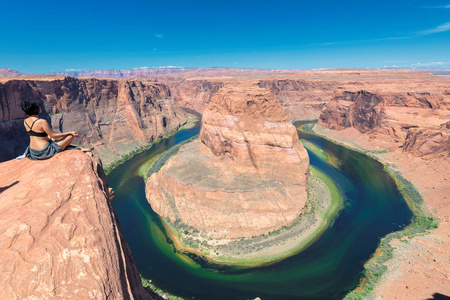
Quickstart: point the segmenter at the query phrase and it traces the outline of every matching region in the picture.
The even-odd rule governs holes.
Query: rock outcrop
[[[424,91],[369,91],[365,90],[353,91],[335,91],[332,101],[327,104],[320,117],[319,124],[331,129],[340,130],[351,127],[356,128],[359,132],[367,134],[376,139],[387,142],[392,150],[400,147],[404,150],[418,156],[422,156],[438,154],[450,155],[450,142],[449,138],[450,130],[445,125],[450,119],[450,112],[449,108],[450,98],[445,92],[436,91],[432,92]]]
[[[209,237],[222,238],[249,237],[266,233],[288,225],[298,218],[306,203],[306,183],[309,166],[309,159],[306,151],[299,141],[295,127],[288,121],[288,117],[274,99],[270,91],[260,88],[255,84],[230,84],[223,87],[215,94],[203,115],[200,139],[185,146],[157,173],[152,175],[147,181],[146,194],[149,202],[154,210],[173,224],[181,223],[199,230]]]
[[[286,182],[297,184],[304,184],[309,164],[308,157],[302,145],[299,141],[296,129],[289,121],[288,117],[283,111],[281,106],[275,101],[272,93],[255,85],[238,85],[230,84],[223,88],[213,98],[203,115],[200,139],[210,150],[215,156],[222,156],[234,174],[245,175],[254,175],[266,179],[280,180],[281,178]]]
[[[76,141],[86,147],[94,147],[106,165],[135,149],[163,136],[170,131],[175,130],[187,120],[188,115],[169,99],[170,95],[169,89],[165,84],[151,83],[143,83],[138,81],[118,80],[78,79],[70,77],[51,77],[44,79],[9,80],[0,84],[0,135],[5,144],[0,151],[2,160],[10,159],[20,154],[25,150],[28,140],[23,123],[25,116],[20,107],[23,100],[35,100],[43,104],[43,112],[41,116],[51,123],[54,131],[78,131],[81,138]]]
[[[409,129],[403,145],[402,146],[403,150],[411,153],[418,157],[434,155],[439,155],[443,154],[450,157],[450,121],[441,125],[440,130],[432,130],[428,129],[413,128]]]
[[[66,150],[50,159],[42,161],[32,161],[27,159],[6,161],[0,164],[0,299],[156,299],[156,295],[150,295],[142,286],[139,275],[130,251],[123,237],[109,200],[110,194],[100,160],[97,156],[89,152],[85,153],[79,150]]]

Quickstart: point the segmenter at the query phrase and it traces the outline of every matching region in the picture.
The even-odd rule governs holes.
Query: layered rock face
[[[220,81],[212,80],[184,80],[180,82],[174,82],[168,83],[169,88],[170,86],[171,95],[178,105],[190,108],[195,110],[201,113],[205,110],[213,95],[222,87],[224,83]]]
[[[309,161],[303,147],[299,141],[296,129],[289,121],[287,116],[276,102],[271,92],[250,84],[238,86],[229,85],[221,89],[219,93],[215,95],[203,115],[200,139],[211,151],[215,156],[223,156],[225,161],[235,174],[244,175],[254,174],[263,178],[278,180],[282,177],[285,182],[300,184],[304,183],[305,178],[302,174],[308,169]]]
[[[339,82],[332,80],[313,80],[291,79],[274,79],[270,80],[261,80],[258,86],[271,90],[274,95],[276,100],[282,105],[283,109],[289,117],[290,120],[318,119],[322,109],[332,96],[334,90],[339,86]]]
[[[215,94],[203,115],[200,139],[183,147],[177,155],[168,161],[162,169],[148,179],[146,189],[147,198],[153,209],[172,223],[184,223],[199,230],[212,237],[219,238],[249,237],[266,233],[292,223],[302,211],[306,202],[306,182],[309,165],[309,159],[306,151],[298,140],[296,129],[288,120],[280,105],[276,103],[271,92],[260,88],[255,84],[229,85],[223,87]]]
[[[319,124],[329,128],[339,130],[352,127],[377,139],[388,142],[391,146],[391,150],[401,147],[406,151],[418,156],[441,154],[450,155],[450,130],[446,125],[450,119],[450,96],[443,92],[437,91],[431,92],[423,91],[419,92],[379,91],[369,91],[365,90],[353,91],[335,91],[332,101],[327,104],[320,117]]]
[[[50,159],[42,161],[32,161],[27,159],[6,161],[0,165],[0,299],[157,299],[143,288],[130,251],[123,237],[109,200],[110,194],[100,160],[92,152],[84,153],[79,150],[66,150]]]
[[[168,132],[176,129],[187,121],[187,114],[177,106],[169,99],[170,91],[166,85],[154,83],[144,83],[137,81],[117,80],[79,79],[68,77],[52,77],[42,80],[10,80],[0,84],[0,136],[4,137],[7,147],[2,147],[1,154],[3,160],[9,159],[21,153],[16,150],[23,151],[28,143],[28,139],[23,124],[24,114],[20,107],[23,100],[34,100],[43,103],[44,110],[41,116],[50,121],[55,131],[78,131],[81,137],[77,142],[85,146],[94,147],[96,152],[100,155],[106,165],[120,157],[120,156],[163,136]],[[17,132],[12,137],[10,130]]]
[[[258,85],[262,88],[270,90],[273,94],[276,101],[281,104],[284,111],[288,116],[290,120],[318,119],[320,113],[326,102],[328,102],[332,95],[334,90],[339,86],[339,82],[331,80],[311,80],[295,79],[276,78],[259,80]],[[178,105],[188,107],[202,113],[205,110],[212,98],[223,85],[232,83],[238,85],[253,83],[255,80],[251,78],[208,78],[206,77],[201,79],[191,78],[166,83],[170,88],[172,97]]]

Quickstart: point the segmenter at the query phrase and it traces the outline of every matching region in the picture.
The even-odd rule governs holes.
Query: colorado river
[[[355,288],[363,275],[364,264],[375,251],[381,238],[391,232],[400,230],[411,222],[412,213],[397,188],[393,180],[383,169],[381,164],[368,156],[348,149],[323,139],[300,132],[299,137],[320,148],[330,157],[334,157],[335,161],[331,164],[309,151],[311,164],[331,178],[338,187],[344,198],[344,207],[335,220],[310,246],[297,254],[275,263],[254,268],[248,268],[229,266],[212,266],[176,252],[165,234],[162,224],[147,202],[145,196],[145,184],[137,172],[143,164],[174,145],[194,136],[199,132],[199,124],[195,128],[183,130],[119,166],[108,175],[108,183],[115,191],[115,198],[112,203],[124,234],[142,276],[151,280],[157,287],[187,299],[252,299],[259,296],[262,300],[279,299],[341,299],[349,291]]]

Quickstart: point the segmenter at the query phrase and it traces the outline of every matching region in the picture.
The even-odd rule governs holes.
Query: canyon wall
[[[157,295],[144,289],[130,251],[123,237],[118,223],[109,200],[111,195],[101,163],[97,156],[90,152],[85,153],[79,150],[67,150],[47,161],[32,161],[27,159],[6,161],[0,164],[0,299],[159,299]]]
[[[425,91],[397,91],[341,90],[334,93],[332,100],[327,104],[320,117],[319,124],[331,129],[340,130],[347,128],[354,128],[388,145],[388,149],[393,150],[400,147],[405,151],[417,156],[436,155],[450,155],[450,129],[448,125],[450,118],[450,95],[443,91],[435,91],[431,92]]]
[[[41,116],[47,120],[56,132],[75,131],[80,132],[80,138],[75,142],[86,147],[94,147],[106,165],[119,158],[123,155],[154,140],[159,139],[170,131],[175,130],[187,121],[188,115],[171,100],[169,88],[165,84],[151,83],[143,83],[139,81],[120,80],[78,79],[70,77],[45,77],[41,79],[7,80],[0,83],[0,135],[5,146],[0,150],[1,160],[7,160],[19,155],[29,142],[23,124],[23,120],[26,116],[20,107],[23,100],[34,100],[43,104],[43,111]]]
[[[309,120],[318,119],[322,109],[332,96],[333,92],[341,83],[334,80],[316,80],[294,79],[268,79],[259,81],[259,86],[268,89],[272,91],[277,102],[281,104],[284,110],[289,117],[290,120]]]
[[[309,168],[309,159],[306,151],[300,142],[295,128],[288,120],[280,105],[276,103],[272,93],[252,83],[242,83],[238,85],[233,83],[224,86],[215,94],[203,114],[200,141],[194,141],[184,146],[179,153],[169,160],[163,168],[148,179],[146,187],[147,198],[153,209],[172,224],[185,224],[198,230],[206,236],[218,238],[253,237],[291,224],[302,212],[306,202],[306,181]]]
[[[291,121],[296,120],[309,120],[318,119],[320,113],[326,102],[328,102],[334,91],[341,83],[331,80],[288,79],[280,78],[257,80],[251,77],[236,78],[186,78],[179,80],[167,81],[166,83],[170,88],[172,97],[178,105],[190,108],[202,113],[205,110],[212,98],[223,85],[228,84],[233,84],[237,85],[242,84],[257,83],[259,87],[270,90],[273,94],[276,101],[281,104],[283,109]],[[165,81],[160,78],[159,80]]]
[[[190,108],[195,110],[201,113],[205,110],[213,95],[223,86],[224,82],[217,80],[200,79],[198,80],[185,80],[166,83],[170,88],[172,99],[176,101],[177,104],[181,106]]]
[[[188,107],[202,113],[217,91],[225,84],[256,84],[260,87],[269,90],[273,93],[274,99],[280,104],[291,121],[304,120],[311,120],[318,119],[322,110],[332,97],[335,90],[343,86],[359,86],[364,84],[353,80],[353,78],[330,76],[331,77],[305,74],[288,75],[280,75],[230,77],[223,76],[212,77],[178,78],[162,77],[157,79],[170,87],[172,98],[176,101],[178,105]]]

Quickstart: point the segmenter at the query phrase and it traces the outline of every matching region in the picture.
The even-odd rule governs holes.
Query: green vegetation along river
[[[411,222],[412,214],[392,179],[384,170],[382,164],[365,155],[348,149],[318,137],[299,132],[300,138],[308,143],[311,164],[325,174],[336,184],[344,198],[344,207],[331,225],[309,246],[301,252],[275,263],[251,268],[222,265],[211,265],[193,256],[187,256],[176,251],[167,236],[159,218],[152,210],[146,200],[143,180],[138,173],[140,167],[151,159],[177,144],[196,135],[200,129],[198,125],[191,129],[183,130],[168,139],[164,140],[119,166],[108,175],[109,185],[116,191],[113,205],[125,237],[131,249],[139,270],[144,278],[152,280],[152,284],[163,290],[186,299],[253,299],[259,296],[262,300],[281,299],[342,299],[348,292],[356,287],[363,276],[364,264],[376,250],[381,238],[391,232],[400,230]]]

